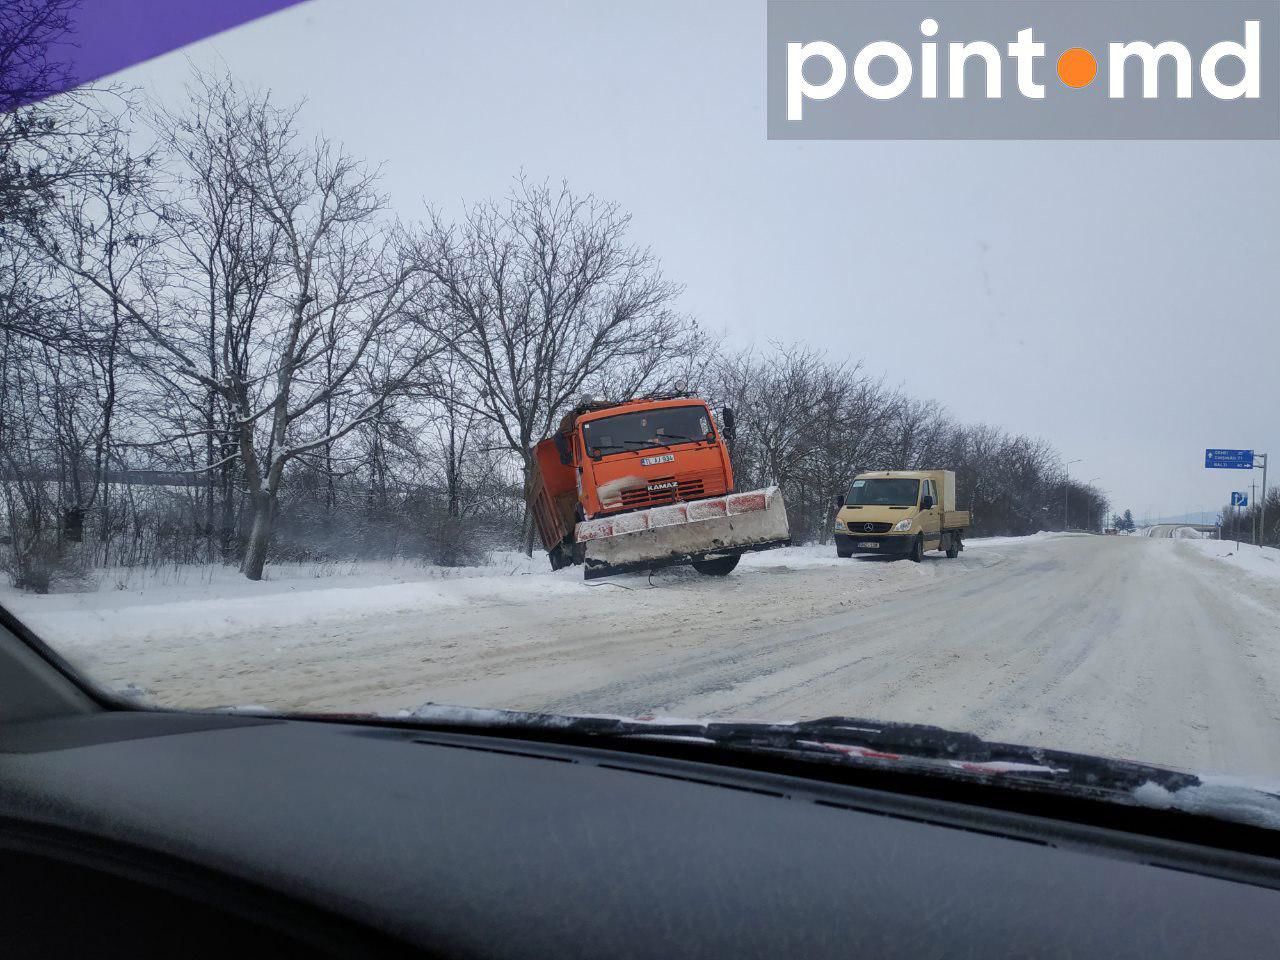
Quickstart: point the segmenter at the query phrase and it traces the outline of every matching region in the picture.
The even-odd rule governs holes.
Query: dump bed
[[[543,441],[536,445],[534,451],[529,499],[537,529],[544,548],[549,551],[566,542],[572,542],[575,522],[575,510],[577,502],[576,479],[573,466],[562,462],[561,451],[554,438]]]

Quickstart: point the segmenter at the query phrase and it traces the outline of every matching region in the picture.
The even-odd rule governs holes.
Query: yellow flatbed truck
[[[955,473],[948,470],[918,470],[914,471],[880,471],[861,473],[854,478],[845,494],[839,498],[834,533],[837,556],[850,557],[856,554],[906,557],[918,562],[926,550],[942,550],[952,559],[963,549],[963,536],[970,523],[969,512],[955,509]]]

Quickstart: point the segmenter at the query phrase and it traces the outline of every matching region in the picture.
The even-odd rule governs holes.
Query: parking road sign
[[[1252,470],[1254,466],[1254,454],[1252,450],[1227,449],[1212,448],[1205,451],[1205,468],[1244,469]]]
[[[1236,507],[1248,507],[1248,495],[1243,492],[1232,492],[1231,497],[1231,506]]]

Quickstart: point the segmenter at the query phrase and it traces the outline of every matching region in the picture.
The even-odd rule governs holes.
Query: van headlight
[[[913,523],[913,518],[907,518],[900,521],[894,525],[893,530],[896,532],[907,532],[911,530]]]
[[[839,519],[835,519],[834,529],[838,531],[843,531],[847,528],[845,522]]]

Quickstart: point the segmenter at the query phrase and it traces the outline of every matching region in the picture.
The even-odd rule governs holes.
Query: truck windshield
[[[846,497],[846,505],[915,506],[918,500],[919,479],[881,478],[879,479],[858,479],[853,481]]]
[[[704,406],[691,405],[623,414],[589,421],[583,424],[583,434],[586,448],[591,455],[598,456],[624,451],[666,446],[674,444],[715,439],[708,411]]]

